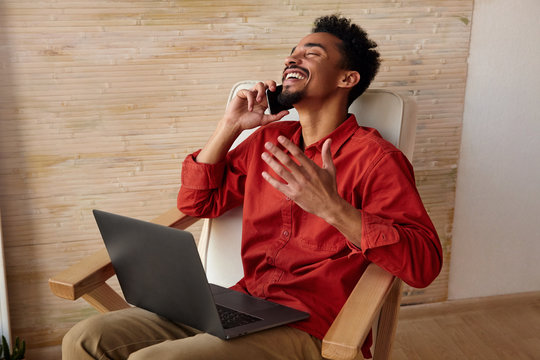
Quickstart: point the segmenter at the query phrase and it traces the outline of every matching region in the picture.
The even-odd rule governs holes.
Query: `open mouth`
[[[308,71],[304,69],[300,69],[299,67],[295,66],[291,66],[284,71],[283,80],[282,78],[283,81],[288,80],[304,80],[308,78],[309,71],[308,73]]]
[[[297,72],[293,72],[285,75],[285,80],[294,79],[304,80],[306,77],[303,75]]]

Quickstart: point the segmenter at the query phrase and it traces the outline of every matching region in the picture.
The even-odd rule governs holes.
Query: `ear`
[[[343,74],[339,82],[338,86],[344,88],[349,88],[349,89],[355,86],[360,80],[360,74],[356,71],[352,71],[348,70],[343,73]]]

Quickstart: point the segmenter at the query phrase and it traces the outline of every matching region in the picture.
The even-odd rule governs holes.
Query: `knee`
[[[142,349],[130,354],[127,360],[144,360],[151,359],[154,357],[152,356],[148,357],[146,354],[147,351],[148,353],[148,349]]]
[[[143,348],[129,354],[127,360],[139,360],[158,359],[163,360],[167,359],[172,355],[170,353],[163,349],[165,344],[170,343],[170,341],[165,341],[160,343]],[[182,357],[175,357],[175,360],[182,360]]]
[[[81,359],[98,359],[100,346],[99,345],[101,337],[105,327],[101,320],[99,315],[84,320],[78,323],[69,330],[65,335],[62,341],[62,360]]]

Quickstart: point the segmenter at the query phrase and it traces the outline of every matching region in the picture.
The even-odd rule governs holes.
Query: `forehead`
[[[333,35],[328,33],[320,32],[316,32],[318,33],[313,33],[306,36],[301,40],[295,48],[320,46],[326,51],[330,53],[333,52],[340,52],[340,47],[342,43],[340,39]]]

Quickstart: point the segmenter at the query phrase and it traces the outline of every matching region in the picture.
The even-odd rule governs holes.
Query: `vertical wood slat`
[[[390,357],[393,339],[397,328],[397,320],[400,308],[400,303],[402,292],[402,281],[398,279],[395,279],[389,294],[388,297],[389,300],[382,306],[377,329],[378,335],[376,338],[375,348],[377,349],[374,356],[374,360],[388,360]]]

